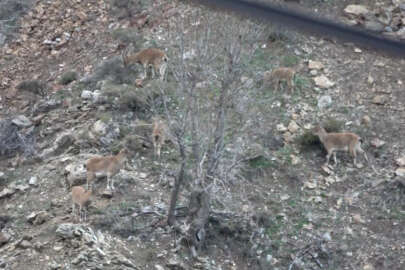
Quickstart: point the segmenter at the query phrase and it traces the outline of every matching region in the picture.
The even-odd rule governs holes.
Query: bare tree
[[[256,48],[257,42],[263,32],[263,27],[249,21],[234,17],[228,14],[219,14],[199,9],[195,9],[190,21],[177,20],[171,38],[173,42],[172,48],[176,48],[170,58],[170,66],[175,82],[174,93],[168,93],[163,90],[165,114],[168,119],[170,129],[175,138],[181,160],[181,164],[172,193],[167,221],[169,225],[173,225],[175,220],[174,216],[175,208],[180,191],[185,179],[185,173],[190,174],[192,190],[190,194],[188,238],[195,256],[198,249],[202,247],[205,239],[205,227],[209,216],[212,191],[218,183],[223,183],[225,174],[232,170],[241,159],[226,149],[227,144],[235,140],[239,132],[246,128],[242,122],[237,129],[229,127],[229,121],[249,95],[248,86],[241,78],[246,75],[249,62]]]

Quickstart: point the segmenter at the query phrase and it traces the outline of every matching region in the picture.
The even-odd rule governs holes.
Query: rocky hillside
[[[0,269],[361,269],[405,269],[405,159],[404,60],[391,58],[352,44],[297,33],[271,22],[258,22],[198,6],[185,1],[137,0],[84,1],[80,0],[30,1],[9,0],[0,2],[0,79]],[[325,1],[313,0],[290,3],[291,7],[306,10],[352,25],[356,25],[402,40],[404,32],[405,8],[403,1]],[[80,222],[72,213],[71,186],[86,186],[86,159],[116,154],[125,147],[130,152],[127,163],[114,178],[115,190],[106,189],[106,175],[97,175],[87,213],[87,221]],[[331,158],[331,166],[324,166],[326,153],[319,139],[310,132],[319,123],[330,132],[351,131],[361,136],[369,163],[360,156],[356,167],[348,153],[337,153],[337,165]],[[165,80],[143,76],[142,65],[123,66],[121,54],[131,43],[135,52],[148,47],[160,48],[169,58]],[[276,67],[289,67],[295,71],[293,90],[282,81],[279,89],[263,78]],[[160,158],[155,155],[151,135],[156,116],[167,122],[166,138]],[[184,178],[174,210],[174,223],[167,224],[172,192],[176,190],[179,178]]]

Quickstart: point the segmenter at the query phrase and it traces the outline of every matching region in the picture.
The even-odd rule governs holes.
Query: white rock
[[[323,108],[328,107],[332,104],[332,100],[331,96],[327,95],[323,96],[321,96],[318,100],[318,107],[322,109]]]
[[[405,177],[405,167],[401,167],[401,168],[396,169],[395,173],[396,175],[401,177]]]
[[[369,13],[370,12],[367,8],[366,6],[362,5],[348,5],[344,10],[344,11],[346,14],[359,15],[365,15]]]
[[[405,156],[398,158],[396,160],[397,165],[401,167],[405,167]]]
[[[308,64],[308,68],[312,70],[315,69],[315,70],[319,70],[324,68],[324,66],[321,62],[317,61],[309,60]]]
[[[365,125],[366,126],[370,126],[371,122],[371,118],[367,115],[366,115],[361,119],[361,123]]]
[[[379,139],[379,138],[375,138],[371,140],[370,143],[373,147],[378,148],[379,148],[384,145],[385,145],[386,142],[382,140]]]
[[[314,81],[316,85],[322,88],[329,88],[335,85],[335,83],[331,81],[324,75],[321,75],[314,78]]]
[[[27,117],[23,115],[20,115],[16,117],[12,120],[12,124],[13,123],[18,126],[21,127],[27,127],[32,125],[32,123]]]
[[[107,131],[108,127],[103,121],[99,120],[95,122],[92,127],[92,131],[98,135],[103,135],[107,134]]]
[[[4,180],[5,179],[5,175],[3,171],[2,173],[0,170],[0,180]]]
[[[29,185],[33,185],[33,186],[37,185],[37,180],[38,180],[36,176],[32,176],[29,180]]]
[[[372,101],[372,103],[376,104],[377,105],[383,105],[387,102],[387,98],[383,95],[378,95],[374,97]]]
[[[92,99],[93,93],[91,91],[87,90],[83,90],[82,95],[81,93],[81,98],[84,99]]]
[[[327,241],[331,241],[332,239],[330,232],[325,232],[322,236],[323,239]]]
[[[295,121],[291,121],[288,126],[288,130],[292,133],[296,133],[300,128],[298,125]]]
[[[100,90],[95,90],[92,95],[92,99],[93,103],[101,103],[105,101],[106,101],[106,97],[103,96]]]
[[[287,130],[287,128],[282,124],[278,124],[276,127],[277,131],[282,132],[288,131]]]

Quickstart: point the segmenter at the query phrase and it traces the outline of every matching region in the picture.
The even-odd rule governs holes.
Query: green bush
[[[297,56],[293,55],[285,55],[282,59],[281,61],[283,66],[287,67],[291,67],[297,65],[299,62],[299,58]]]
[[[72,82],[73,81],[77,80],[78,76],[78,74],[74,71],[69,71],[63,74],[62,75],[59,81],[59,84],[66,85]]]
[[[137,31],[131,28],[122,28],[114,30],[112,33],[113,38],[122,43],[127,44],[133,44],[135,51],[140,50],[141,46],[145,41],[142,35]]]
[[[15,87],[18,89],[24,91],[30,92],[38,95],[45,96],[47,93],[47,86],[44,82],[37,80],[28,80],[20,83]]]
[[[316,145],[320,144],[320,142],[319,137],[313,134],[311,130],[308,130],[303,133],[303,134],[299,136],[295,139],[295,143],[304,148],[309,148]]]
[[[343,127],[343,121],[338,120],[332,117],[328,117],[327,119],[322,122],[322,127],[328,132],[341,132],[341,131]]]

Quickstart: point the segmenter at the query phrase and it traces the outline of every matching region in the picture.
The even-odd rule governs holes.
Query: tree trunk
[[[193,257],[197,257],[197,251],[201,250],[205,242],[205,238],[206,234],[205,227],[208,221],[210,209],[210,196],[205,190],[199,189],[193,191],[190,196],[189,213],[189,221],[190,227],[188,233],[189,240],[191,244],[191,249]]]

